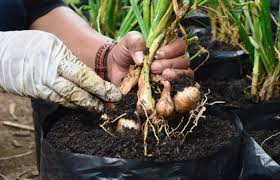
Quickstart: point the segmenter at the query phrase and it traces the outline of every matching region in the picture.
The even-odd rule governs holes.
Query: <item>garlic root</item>
[[[120,118],[122,119],[119,119],[117,124],[116,131],[116,132],[121,133],[125,132],[125,129],[135,130],[136,132],[140,132],[141,130],[141,123],[138,121],[128,119],[124,118]]]
[[[163,86],[163,88],[160,99],[159,100],[156,105],[156,110],[158,115],[160,115],[164,118],[166,119],[170,117],[173,114],[174,110],[175,107],[170,94],[171,88],[170,82],[166,80],[161,80],[160,82]]]

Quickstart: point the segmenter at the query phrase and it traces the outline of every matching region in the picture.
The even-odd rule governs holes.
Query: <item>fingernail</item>
[[[156,55],[156,59],[163,58],[165,56],[165,52],[164,52],[160,50],[158,51],[157,51]]]
[[[161,63],[157,62],[153,62],[155,63],[152,63],[151,68],[152,71],[159,71],[161,68]]]
[[[136,52],[134,55],[134,60],[137,65],[141,65],[143,62],[144,56],[143,52],[139,51],[140,52]]]

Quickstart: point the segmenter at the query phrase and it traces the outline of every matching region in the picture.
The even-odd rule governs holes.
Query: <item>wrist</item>
[[[112,41],[108,41],[102,45],[97,51],[96,55],[95,56],[94,65],[94,69],[97,74],[103,79],[107,80],[107,79],[111,80],[110,79],[108,76],[108,64],[109,66],[108,59],[112,58],[111,57],[111,53],[110,53],[113,48],[116,44],[116,42]]]

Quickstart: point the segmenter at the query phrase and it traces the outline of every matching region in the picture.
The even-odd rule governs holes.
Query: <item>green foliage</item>
[[[275,39],[273,39],[272,27],[271,26],[270,1],[252,0],[240,0],[237,2],[233,3],[229,0],[224,0],[224,3],[227,10],[227,14],[233,21],[239,30],[241,40],[240,41],[244,44],[245,48],[248,52],[250,59],[253,64],[252,86],[251,91],[252,94],[255,95],[259,94],[262,100],[266,100],[270,98],[271,94],[273,94],[273,89],[277,89],[279,85],[276,79],[278,79],[280,74],[279,69],[280,64],[279,53],[276,52],[279,51],[279,31],[280,9],[279,11],[278,24],[278,28]]]
[[[80,4],[80,0],[64,0],[64,3],[69,4]]]

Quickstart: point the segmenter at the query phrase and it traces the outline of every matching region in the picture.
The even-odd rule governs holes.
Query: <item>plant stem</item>
[[[151,10],[150,8],[151,4],[151,0],[144,0],[143,5],[143,17],[146,28],[149,33],[150,28],[150,24],[151,14],[150,10]]]
[[[149,48],[152,44],[155,39],[164,31],[165,31],[166,28],[170,19],[172,12],[172,3],[170,3],[169,7],[164,15],[158,24],[158,26],[153,30],[152,28],[151,32],[148,37],[146,42],[146,46]]]
[[[145,54],[144,59],[143,66],[138,83],[138,95],[137,110],[139,114],[143,116],[145,110],[150,116],[153,112],[154,114],[155,106],[155,102],[152,95],[152,91],[150,81],[150,66],[154,57],[155,54],[161,43],[164,38],[165,33],[162,33],[155,39],[149,49],[149,52]]]
[[[143,19],[140,12],[140,9],[137,4],[138,4],[138,0],[130,0],[131,5],[137,20],[140,27],[142,33],[145,39],[146,40],[148,36],[148,30],[147,30]]]
[[[131,31],[135,20],[136,20],[135,14],[134,14],[132,9],[130,9],[128,13],[124,19],[122,23],[118,33],[117,34],[117,40],[118,40],[124,36],[130,31]]]
[[[259,74],[260,72],[260,57],[258,52],[256,51],[258,50],[255,50],[254,59],[254,63],[252,75],[251,93],[253,95],[257,95],[258,91]]]

